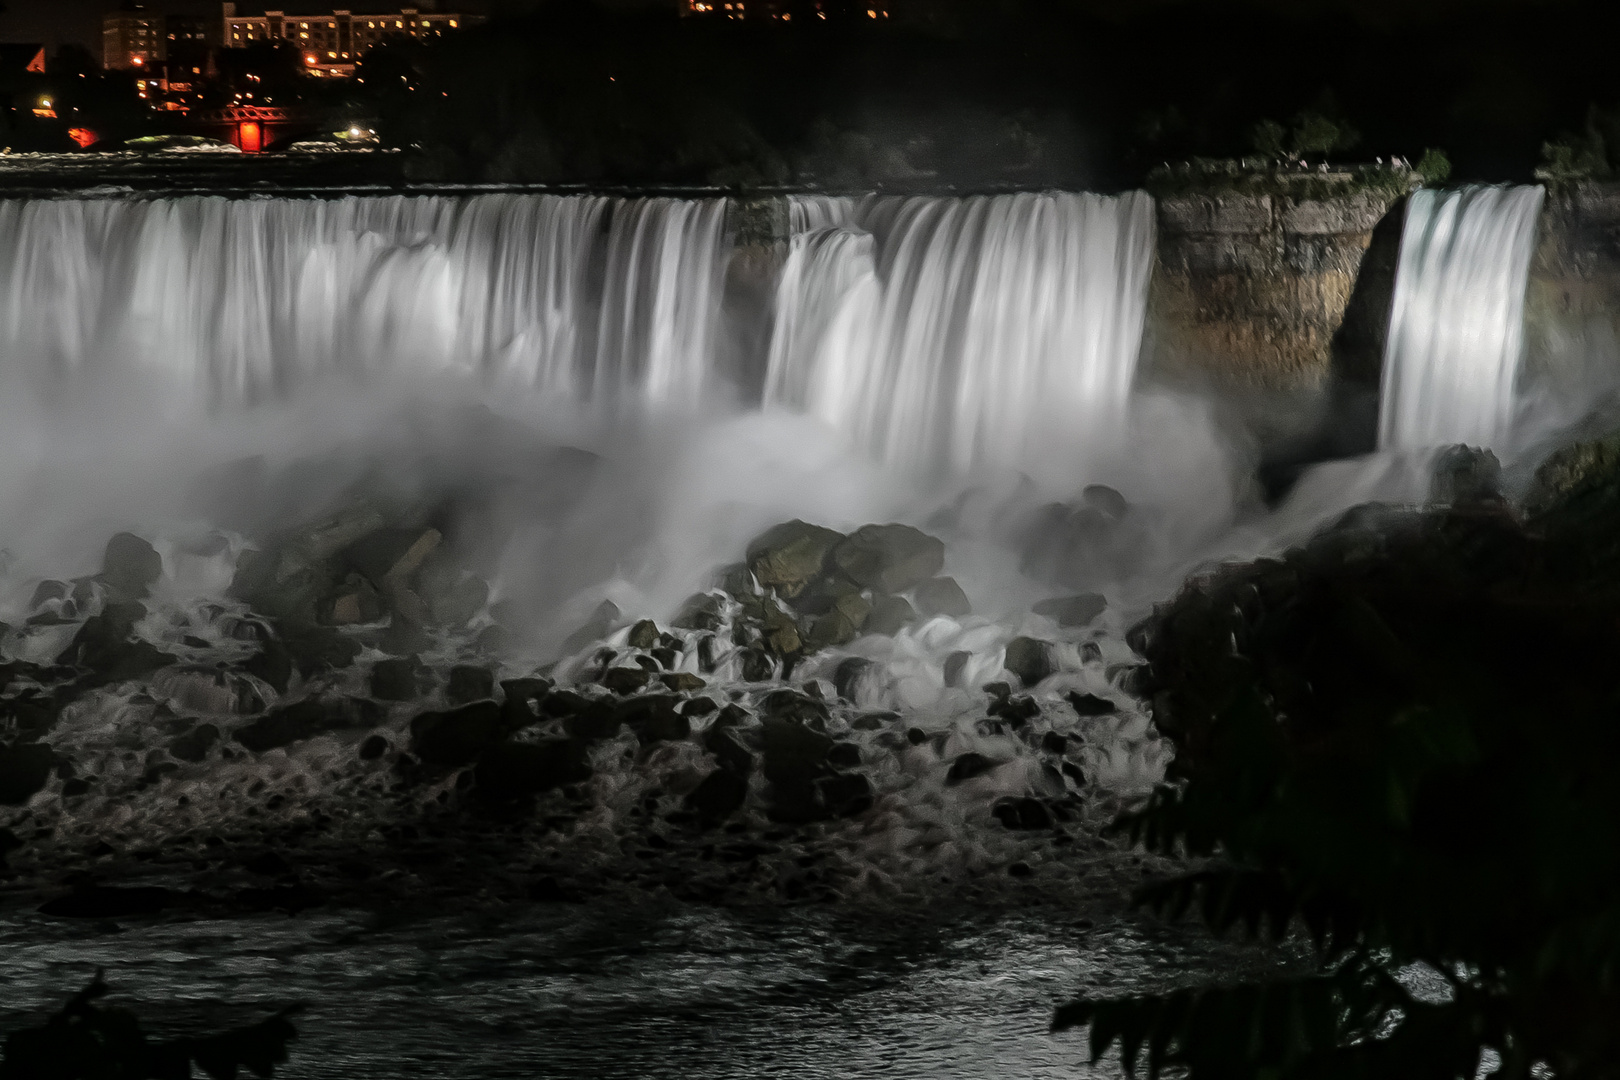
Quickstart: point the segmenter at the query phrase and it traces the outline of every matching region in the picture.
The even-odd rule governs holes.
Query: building
[[[109,70],[140,70],[161,61],[165,54],[166,21],[163,16],[150,12],[137,3],[126,2],[120,9],[105,16],[103,22],[103,67]]]
[[[308,72],[314,76],[345,77],[353,74],[357,60],[371,47],[395,35],[425,41],[483,21],[480,15],[443,12],[408,5],[385,13],[357,13],[349,9],[334,9],[324,12],[292,13],[282,10],[266,10],[261,14],[239,13],[237,3],[224,2],[223,43],[226,48],[245,48],[262,41],[287,41],[302,50]]]
[[[880,20],[889,18],[889,0],[678,0],[678,10],[681,15],[755,22],[773,21],[786,23],[833,19],[839,21],[855,19]]]

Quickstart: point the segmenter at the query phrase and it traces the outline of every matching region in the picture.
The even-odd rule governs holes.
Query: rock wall
[[[1538,248],[1532,264],[1526,304],[1527,375],[1538,381],[1582,381],[1611,372],[1620,358],[1620,184],[1589,185],[1549,191],[1538,232]]]
[[[1365,192],[1334,199],[1297,199],[1282,195],[1182,195],[1158,200],[1158,256],[1153,279],[1143,360],[1144,373],[1154,379],[1288,392],[1321,390],[1335,373],[1376,382],[1399,245],[1399,208],[1405,204],[1392,194]]]

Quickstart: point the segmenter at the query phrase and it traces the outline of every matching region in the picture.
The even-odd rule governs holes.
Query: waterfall
[[[1419,448],[1456,443],[1491,446],[1507,434],[1513,418],[1515,386],[1524,353],[1523,315],[1529,268],[1544,191],[1540,186],[1471,186],[1452,192],[1421,190],[1408,203],[1383,368],[1379,432],[1380,447]]]
[[[1155,227],[1150,197],[1052,193],[963,198],[893,197],[794,199],[791,219],[795,232],[777,294],[777,320],[766,375],[766,403],[808,412],[890,461],[965,468],[987,462],[1028,468],[1059,460],[1079,445],[1096,445],[1118,434],[1131,388],[1144,324]]]
[[[726,246],[723,201],[496,194],[471,198],[395,197],[318,200],[69,200],[0,202],[0,342],[11,366],[30,362],[60,371],[122,365],[171,374],[215,400],[253,400],[321,370],[380,378],[391,373],[458,371],[510,378],[547,393],[689,401],[701,392],[718,323]]]

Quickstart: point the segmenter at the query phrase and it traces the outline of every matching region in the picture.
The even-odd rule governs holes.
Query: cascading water
[[[1154,238],[1153,201],[1142,193],[1117,197],[1055,193],[966,198],[794,199],[790,218],[796,231],[777,295],[777,320],[766,381],[766,403],[804,410],[892,462],[969,467],[985,463],[1038,469],[1043,463],[1070,466],[1074,450],[1119,433],[1142,338]]]
[[[1412,195],[1407,209],[1383,368],[1378,444],[1391,449],[1415,449],[1457,443],[1484,446],[1498,445],[1512,426],[1515,390],[1524,350],[1524,303],[1538,217],[1545,193],[1540,186],[1472,186],[1448,193],[1424,189]]]
[[[176,376],[219,400],[251,400],[319,371],[385,379],[391,374],[461,371],[503,376],[546,393],[690,401],[701,391],[713,346],[724,263],[724,201],[499,195],[463,199],[430,197],[351,198],[333,201],[186,199],[5,202],[0,208],[0,338],[11,364],[40,362],[59,370],[123,365]]]

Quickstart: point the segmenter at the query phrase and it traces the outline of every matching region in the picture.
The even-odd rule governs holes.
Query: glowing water
[[[724,202],[489,194],[469,199],[422,197],[274,200],[33,201],[0,203],[0,342],[12,364],[29,363],[60,371],[107,365],[165,373],[217,400],[251,400],[294,386],[304,376],[327,370],[372,379],[410,373],[459,372],[504,376],[547,393],[691,400],[702,390],[718,317],[724,245]]]
[[[1470,186],[1453,192],[1419,191],[1411,197],[1407,210],[1383,369],[1379,443],[1383,448],[1417,448],[1456,443],[1484,446],[1499,444],[1511,426],[1515,404],[1515,387],[1524,351],[1523,310],[1538,215],[1545,193],[1541,187]]]
[[[791,218],[797,231],[777,295],[777,331],[772,343],[766,386],[767,403],[803,409],[890,461],[966,468],[985,462],[1035,469],[1072,467],[1080,450],[1118,436],[1122,428],[1143,331],[1154,238],[1153,201],[1141,193],[1118,197],[1055,193],[957,199],[872,197],[860,200],[795,199]]]

